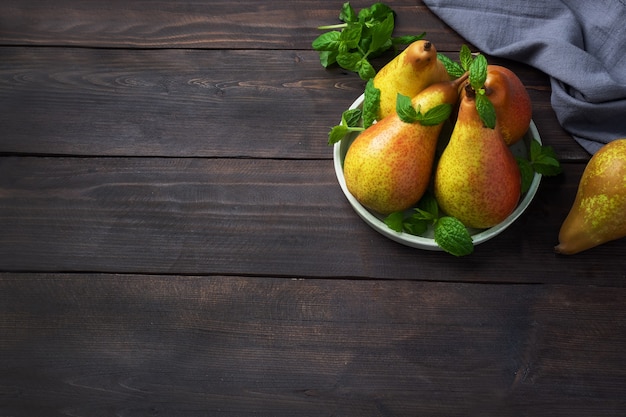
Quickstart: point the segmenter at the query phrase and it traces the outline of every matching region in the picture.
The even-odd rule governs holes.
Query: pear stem
[[[476,92],[469,83],[465,87],[466,96],[472,99],[476,97]]]

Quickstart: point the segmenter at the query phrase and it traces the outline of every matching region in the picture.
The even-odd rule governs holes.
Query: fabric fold
[[[496,0],[423,0],[429,9],[469,42],[485,54],[522,62],[542,71],[550,77],[552,90],[551,103],[560,124],[580,144],[592,155],[603,145],[617,138],[626,137],[626,23],[626,0],[546,0],[511,2]]]

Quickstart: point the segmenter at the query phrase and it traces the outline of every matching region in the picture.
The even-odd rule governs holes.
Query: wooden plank
[[[230,0],[218,0],[181,3],[162,0],[56,0],[53,5],[34,0],[6,0],[0,3],[0,45],[78,46],[116,48],[187,48],[222,49],[309,49],[313,40],[322,32],[317,26],[340,23],[338,18],[343,1],[320,2],[311,0],[262,2],[251,0],[238,1],[235,7]],[[416,35],[423,32],[443,50],[457,51],[463,40],[444,24],[418,0],[395,0],[388,4],[397,12],[395,36]],[[357,11],[373,3],[369,1],[358,0],[350,2]]]
[[[544,179],[535,199],[525,214],[499,237],[478,246],[471,256],[459,258],[440,252],[425,251],[406,247],[391,241],[373,230],[357,217],[340,190],[330,161],[253,160],[249,159],[69,158],[3,157],[0,164],[0,271],[73,271],[242,275],[255,276],[340,277],[483,282],[556,283],[625,286],[626,259],[622,256],[626,243],[623,239],[572,257],[556,256],[553,252],[560,225],[571,205],[583,164],[567,164],[562,176]]]
[[[329,129],[340,121],[341,113],[363,92],[364,84],[356,75],[334,68],[326,71],[320,64],[317,53],[310,51],[245,51],[157,50],[127,51],[90,49],[30,48],[0,48],[0,153],[70,155],[215,157],[243,157],[329,159],[333,155],[326,143]],[[545,142],[553,147],[563,159],[580,161],[588,158],[588,154],[560,127],[550,106],[550,87],[545,75],[522,65],[494,59],[514,69],[527,85],[535,106],[534,117]],[[250,62],[264,62],[260,66],[241,65]]]
[[[299,280],[268,278],[62,274],[5,274],[0,274],[0,382],[3,414],[16,417],[78,415],[161,415],[314,416],[341,415],[378,416],[418,415],[443,416],[495,415],[584,416],[621,416],[625,406],[626,375],[623,363],[623,347],[626,342],[626,291],[622,288],[533,285],[495,285],[397,281]]]

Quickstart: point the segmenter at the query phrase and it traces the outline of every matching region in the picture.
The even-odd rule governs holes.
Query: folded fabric
[[[550,77],[552,90],[551,103],[561,126],[591,154],[595,153],[602,145],[614,139],[626,137],[626,0],[541,0],[516,2],[499,0],[423,0],[430,9],[459,34],[485,54],[523,62],[544,72]]]

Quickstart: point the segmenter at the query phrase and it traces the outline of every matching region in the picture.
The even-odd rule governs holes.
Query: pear
[[[435,197],[442,210],[449,215],[455,217],[468,227],[475,228],[489,228],[503,221],[517,206],[521,192],[521,175],[516,160],[504,141],[497,124],[495,130],[485,127],[476,109],[475,101],[469,94],[461,99],[457,118],[449,142],[443,151],[436,168],[433,185]]]
[[[432,42],[425,40],[419,40],[412,43],[393,59],[377,72],[373,80],[374,86],[380,90],[380,105],[378,116],[378,121],[395,112],[397,93],[413,98],[425,88],[434,83],[444,81],[449,81],[450,77],[442,62],[437,58],[437,51]]]
[[[569,213],[562,225],[559,234],[559,244],[554,248],[557,253],[569,255],[578,253],[616,239],[626,236],[626,138],[619,138],[603,146],[592,156],[587,165],[580,180],[575,199]]]
[[[343,164],[345,182],[349,191],[363,206],[381,214],[386,214],[407,209],[419,201],[425,192],[430,182],[438,139],[444,122],[434,125],[423,125],[419,122],[409,123],[405,122],[394,112],[366,129],[357,137],[348,149]],[[466,77],[457,80],[436,83],[428,87],[411,99],[412,105],[423,113],[441,104],[455,105],[458,100],[459,87]]]
[[[506,67],[495,65],[487,65],[487,77],[484,86],[488,97],[492,103],[496,112],[496,118],[499,122],[499,128],[505,142],[509,146],[521,140],[528,130],[532,116],[532,106],[530,97],[523,83],[515,73]]]

